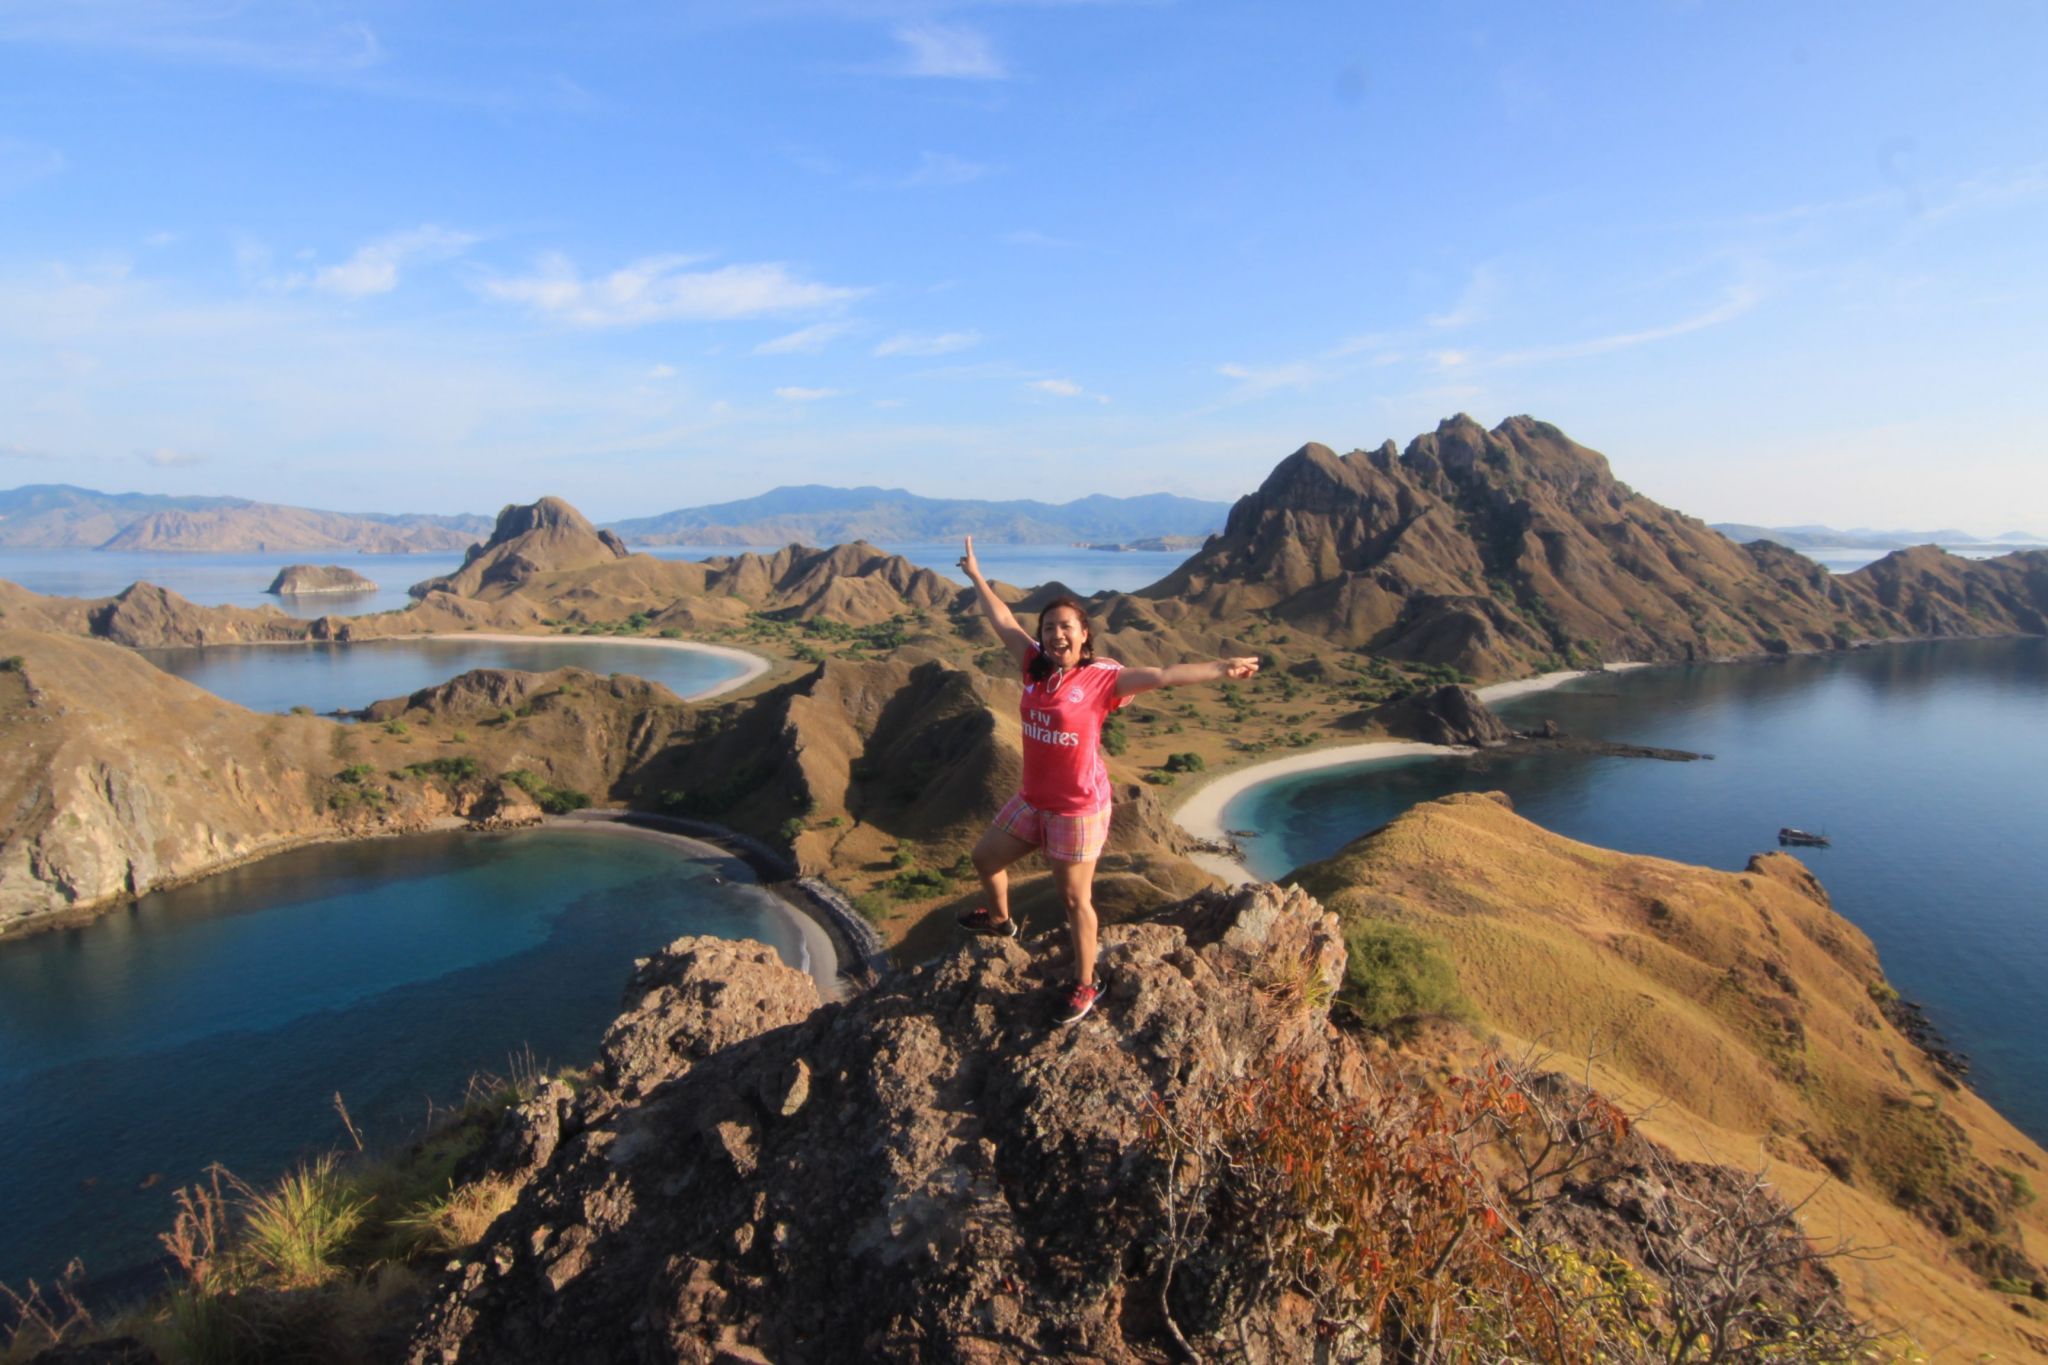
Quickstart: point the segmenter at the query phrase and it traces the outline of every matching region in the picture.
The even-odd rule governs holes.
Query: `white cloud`
[[[1264,366],[1251,366],[1235,363],[1227,363],[1217,367],[1218,373],[1238,382],[1231,396],[1237,399],[1252,399],[1285,389],[1305,389],[1325,378],[1322,368],[1308,361]]]
[[[812,388],[793,386],[784,386],[774,390],[775,396],[789,402],[807,403],[842,396],[843,391],[829,388]]]
[[[1083,245],[1077,241],[1058,237],[1033,229],[1018,229],[1003,234],[1000,240],[1008,245],[1060,249],[1074,249]]]
[[[1100,405],[1107,405],[1111,401],[1106,394],[1092,393],[1083,386],[1067,378],[1047,378],[1028,382],[1028,387],[1032,390],[1060,398],[1088,398]]]
[[[990,168],[953,155],[926,150],[922,152],[919,167],[897,183],[902,188],[944,187],[968,184],[985,176]]]
[[[654,379],[667,379],[675,377],[678,371],[673,365],[664,363],[655,365],[648,370],[648,377]]]
[[[814,354],[820,352],[831,342],[851,330],[852,324],[844,321],[828,321],[808,326],[761,343],[752,349],[755,355],[797,354]]]
[[[895,34],[906,50],[895,73],[904,76],[956,79],[1002,80],[1009,74],[986,36],[965,27],[919,24],[900,27]]]
[[[444,260],[459,255],[478,239],[472,234],[457,232],[429,224],[410,230],[386,235],[361,246],[346,262],[318,270],[311,281],[315,289],[352,298],[391,292],[398,284],[400,267],[411,262]]]
[[[36,450],[18,444],[0,443],[0,460],[32,462],[41,462],[54,458],[44,451]]]
[[[1437,330],[1451,330],[1465,327],[1485,317],[1497,283],[1494,270],[1488,266],[1480,266],[1472,271],[1465,288],[1460,297],[1447,312],[1426,318],[1427,326]]]
[[[152,59],[313,76],[361,71],[381,63],[384,51],[374,32],[361,22],[326,23],[321,6],[221,4],[216,0],[150,0],[146,3],[122,3],[117,0],[24,0],[0,7],[0,41],[129,51]]]
[[[206,462],[207,456],[200,453],[166,447],[160,447],[149,451],[137,452],[137,458],[145,463],[158,468],[172,468],[189,467]]]
[[[1659,327],[1507,353],[1492,358],[1488,363],[1501,366],[1518,365],[1579,358],[1622,350],[1703,330],[1728,322],[1750,311],[1762,299],[1761,291],[1747,284],[1731,288],[1722,302],[1713,308],[1689,318]],[[1458,363],[1470,363],[1471,357],[1458,353],[1445,353],[1457,356]]]
[[[982,338],[978,332],[969,330],[931,334],[902,333],[887,339],[874,348],[873,355],[877,357],[905,356],[924,357],[944,355],[972,348],[980,343]]]
[[[689,270],[702,258],[678,255],[643,258],[608,275],[586,279],[565,256],[544,257],[534,274],[521,278],[490,280],[482,287],[490,297],[527,305],[536,311],[575,325],[594,327],[630,326],[669,321],[731,320],[817,309],[858,298],[867,291],[803,280],[778,263],[735,264],[710,270]]]

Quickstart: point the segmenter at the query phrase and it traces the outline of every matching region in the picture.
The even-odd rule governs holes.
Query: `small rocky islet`
[[[1721,1164],[1743,1151],[1889,1258],[1836,1279],[1823,1259],[1774,1292],[1818,1323],[1883,1320],[2001,1354],[2048,1350],[2026,1290],[2043,1279],[2024,1247],[2048,1230],[2023,1193],[2048,1156],[1968,1092],[1876,1004],[1886,988],[1875,954],[1789,857],[1727,875],[1569,845],[1480,797],[1433,803],[1299,877],[1307,891],[1215,892],[1161,798],[1167,756],[1309,742],[1320,732],[1512,741],[1461,686],[1612,659],[1671,662],[1756,657],[1902,638],[2048,633],[2048,554],[1970,561],[1920,546],[1839,577],[1768,541],[1740,546],[1620,485],[1602,457],[1528,417],[1489,430],[1457,417],[1399,450],[1300,449],[1232,509],[1225,531],[1159,584],[1091,601],[1104,651],[1136,664],[1224,652],[1265,656],[1259,687],[1138,712],[1112,765],[1118,811],[1097,891],[1111,945],[1110,1004],[1099,1027],[1060,1034],[1035,1016],[1044,953],[954,947],[946,927],[969,893],[956,859],[1015,782],[1014,688],[965,592],[934,574],[860,543],[686,563],[636,555],[557,498],[507,510],[455,574],[416,586],[408,611],[352,620],[199,607],[147,584],[89,603],[0,588],[0,790],[14,814],[0,845],[0,924],[27,928],[306,838],[388,833],[440,818],[502,819],[564,795],[725,826],[856,897],[907,962],[844,1004],[774,1004],[730,962],[665,989],[776,1021],[756,1037],[674,1045],[688,1069],[553,1102],[512,1211],[430,1291],[412,1359],[570,1359],[590,1339],[672,1359],[829,1359],[842,1345],[906,1358],[1157,1357],[1222,1349],[1286,1360],[1337,1329],[1319,1301],[1252,1272],[1220,1203],[1202,1225],[1159,1223],[1160,1154],[1142,1119],[1152,1093],[1206,1112],[1274,1056],[1296,1056],[1315,1105],[1360,1099],[1358,1075],[1479,1076],[1475,1034],[1441,1021],[1391,1046],[1324,1014],[1389,922],[1434,943],[1487,1033],[1540,1041],[1596,1003],[1643,1001],[1669,1023],[1582,1071],[1620,1104],[1666,1102],[1601,1168],[1521,1222],[1524,1232],[1652,1275],[1683,1216],[1749,1188]],[[468,629],[663,635],[737,645],[776,660],[751,689],[697,705],[622,675],[482,673],[375,707],[372,725],[250,714],[156,672],[123,646],[399,636]],[[1383,1315],[1357,1358],[1405,1358]],[[1017,898],[1027,917],[1052,910],[1049,887],[1033,882]],[[1063,590],[998,588],[1027,612]],[[1516,1083],[1560,1104],[1564,1083],[1526,1073]],[[1667,1272],[1661,1303],[1692,1291]],[[1082,1234],[1109,1226],[1118,1255]]]

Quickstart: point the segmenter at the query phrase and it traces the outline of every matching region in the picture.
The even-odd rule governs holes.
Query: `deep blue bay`
[[[2037,1141],[2048,1138],[2048,828],[2043,767],[2048,761],[2048,639],[1906,643],[1767,663],[1647,669],[1589,677],[1499,704],[1500,714],[1523,727],[1553,717],[1567,733],[1709,753],[1714,761],[1683,763],[1562,753],[1469,761],[1429,757],[1382,760],[1277,779],[1242,792],[1222,812],[1227,827],[1258,831],[1245,845],[1252,871],[1268,878],[1325,856],[1417,803],[1456,791],[1505,791],[1523,816],[1562,835],[1605,847],[1731,870],[1775,844],[1780,824],[1827,831],[1833,847],[1794,850],[1820,877],[1838,910],[1873,938],[1889,977],[1973,1063],[1976,1089]]]
[[[331,1100],[337,1091],[373,1148],[417,1136],[432,1106],[458,1104],[473,1073],[507,1071],[513,1053],[559,1064],[585,1064],[614,1016],[633,960],[686,933],[765,940],[793,965],[806,961],[799,928],[738,861],[707,847],[622,830],[552,828],[497,836],[443,834],[304,848],[157,894],[80,927],[0,944],[0,1210],[0,1281],[48,1280],[76,1255],[93,1278],[123,1275],[139,1290],[159,1283],[145,1271],[173,1214],[172,1193],[217,1160],[253,1183],[275,1177],[301,1155],[348,1145]]]
[[[251,710],[277,713],[303,704],[320,713],[358,709],[378,700],[405,696],[478,668],[545,671],[572,665],[602,674],[626,673],[660,683],[687,699],[740,677],[746,665],[734,657],[674,644],[603,642],[582,637],[482,638],[438,637],[274,645],[220,645],[136,651],[164,670]]]

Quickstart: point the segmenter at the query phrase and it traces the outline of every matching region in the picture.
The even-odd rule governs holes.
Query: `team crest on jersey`
[[[1076,688],[1068,691],[1066,696],[1066,700],[1073,703],[1080,703],[1083,699],[1083,695],[1080,689]]]

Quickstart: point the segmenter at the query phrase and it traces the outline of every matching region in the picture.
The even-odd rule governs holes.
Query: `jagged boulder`
[[[590,1101],[591,1125],[572,1136],[474,1252],[449,1269],[411,1343],[409,1361],[453,1361],[1158,1358],[1169,1339],[1146,1258],[1162,1162],[1143,1134],[1150,1099],[1198,1107],[1286,1054],[1326,1065],[1338,1044],[1311,993],[1290,997],[1251,986],[1270,977],[1341,979],[1344,951],[1335,920],[1301,892],[1267,886],[1195,897],[1158,919],[1104,931],[1107,996],[1096,1017],[1068,1030],[1050,1025],[1059,966],[1048,943],[984,942],[891,977],[865,995],[777,1026],[802,994],[772,971],[733,971],[715,998],[708,990],[711,949],[700,942],[644,967],[640,1015],[660,1017],[631,1055],[688,1060],[679,1075],[620,1073],[645,1091],[636,1101]],[[1247,1308],[1241,1336],[1258,1360],[1305,1359],[1316,1350],[1314,1322],[1283,1303]],[[712,1040],[753,1031],[753,1038],[715,1049]]]
[[[1399,738],[1435,744],[1474,747],[1491,747],[1512,741],[1515,732],[1486,706],[1474,692],[1463,686],[1448,684],[1382,704],[1366,713],[1363,719],[1369,725]]]

